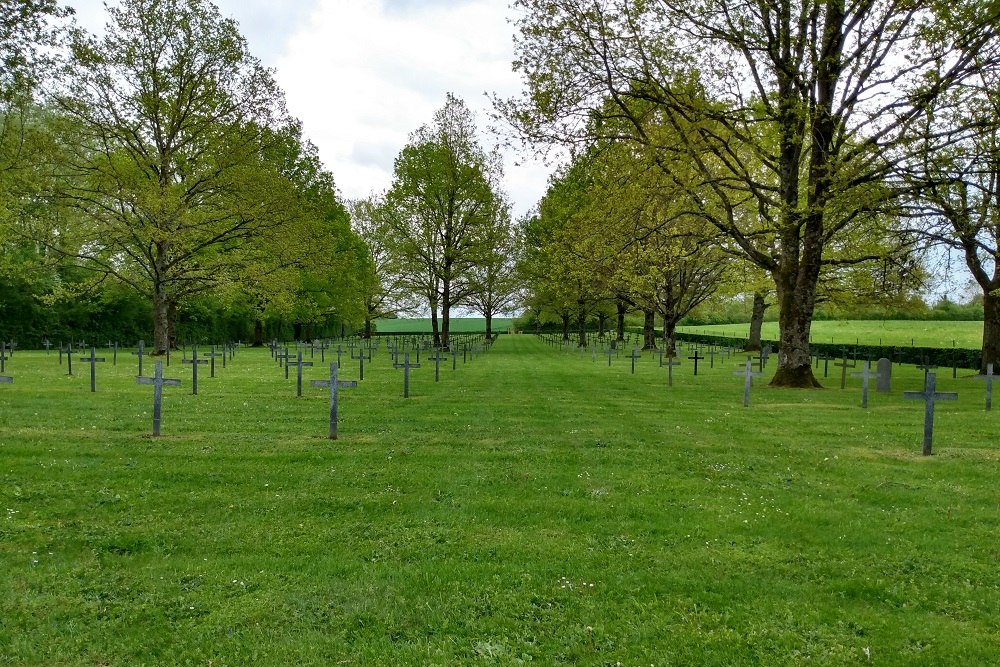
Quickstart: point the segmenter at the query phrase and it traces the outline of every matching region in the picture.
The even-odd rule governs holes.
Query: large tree
[[[823,265],[860,262],[877,256],[837,243],[853,227],[870,224],[892,194],[879,187],[893,163],[902,157],[934,100],[983,66],[981,55],[992,39],[1000,3],[964,0],[947,3],[922,3],[905,0],[752,0],[737,4],[724,0],[517,0],[519,35],[515,65],[522,73],[527,91],[522,98],[498,102],[498,109],[528,141],[568,143],[609,135],[669,154],[680,153],[701,172],[698,181],[679,179],[691,192],[692,209],[728,236],[744,257],[771,275],[780,311],[780,359],[772,385],[817,386],[810,367],[809,334]],[[649,133],[649,114],[673,130],[668,133]],[[671,176],[676,160],[662,160],[663,170]]]
[[[385,197],[395,251],[408,267],[406,273],[415,291],[427,297],[431,312],[435,346],[447,348],[449,344],[450,309],[468,296],[470,289],[470,271],[489,251],[489,229],[505,202],[500,187],[502,170],[499,153],[484,151],[477,140],[474,117],[462,100],[449,94],[443,107],[434,114],[433,121],[415,131],[395,161],[392,186]],[[437,325],[438,307],[441,314],[440,331]]]
[[[277,237],[277,231],[303,214],[300,198],[288,174],[283,173],[288,139],[298,140],[298,127],[287,118],[281,92],[270,73],[250,53],[233,20],[223,18],[208,0],[126,0],[110,8],[106,33],[100,38],[80,32],[74,37],[68,74],[52,99],[61,117],[62,150],[56,176],[58,200],[66,212],[59,221],[61,248],[101,277],[111,276],[149,298],[154,310],[154,351],[162,354],[167,348],[177,307],[184,298],[241,278],[256,259],[253,253],[242,252],[264,236]]]

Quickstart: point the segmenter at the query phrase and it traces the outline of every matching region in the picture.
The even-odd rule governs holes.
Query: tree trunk
[[[177,309],[178,311],[178,305],[176,299],[170,299],[168,306],[167,326],[168,334],[168,344],[171,349],[177,349],[177,333],[176,329],[178,318]]]
[[[664,350],[667,356],[672,357],[676,355],[676,329],[677,321],[668,318],[664,318],[664,328],[663,332],[664,346]]]
[[[822,387],[813,374],[809,345],[809,340],[814,307],[818,272],[818,258],[816,259],[815,279],[803,274],[807,272],[803,265],[796,262],[798,271],[788,270],[785,265],[775,276],[780,312],[779,320],[780,336],[778,355],[778,368],[769,385],[777,387],[811,388]]]
[[[163,285],[159,284],[154,287],[153,304],[153,322],[154,326],[152,354],[157,356],[166,354],[170,341],[170,300]]]
[[[438,320],[437,307],[437,303],[431,302],[431,318],[433,338],[433,343],[434,347],[440,349],[441,347],[441,339]]]
[[[363,337],[366,339],[371,339],[373,331],[372,328],[372,320],[370,316],[365,316],[364,330]]]
[[[263,322],[261,318],[256,318],[254,325],[253,341],[252,343],[253,347],[263,347],[264,343]]]
[[[605,334],[606,326],[608,318],[607,314],[603,312],[599,312],[597,313],[599,329],[598,332],[598,337],[600,340],[604,340]]]
[[[561,314],[563,333],[563,341],[569,341],[570,339],[569,334],[570,314],[565,312]]]
[[[643,334],[644,341],[643,346],[643,350],[651,350],[656,349],[655,322],[655,311],[651,309],[644,309],[643,312],[644,317]]]
[[[437,347],[440,349],[449,350],[450,312],[451,302],[450,285],[450,281],[447,280],[442,282],[441,307],[441,314],[442,322],[440,343]]]
[[[627,311],[627,304],[623,301],[618,301],[617,306],[617,330],[616,335],[618,341],[624,341],[625,316]]]
[[[486,334],[487,340],[492,340],[492,313],[489,309],[484,314],[485,320],[485,324]]]
[[[578,302],[578,312],[577,316],[578,332],[578,346],[584,349],[587,345],[586,334],[586,309],[584,300],[580,299]]]
[[[303,339],[302,335],[303,331],[303,326],[301,322],[293,322],[293,339],[297,342],[301,342]]]
[[[980,373],[985,374],[987,370],[987,365],[992,363],[994,367],[994,373],[1000,374],[1000,293],[994,290],[984,290],[984,297],[983,301],[984,311],[983,339],[982,354]]]
[[[761,332],[765,311],[770,304],[767,304],[763,293],[759,292],[754,292],[753,303],[750,325],[749,338],[744,351],[761,351]]]

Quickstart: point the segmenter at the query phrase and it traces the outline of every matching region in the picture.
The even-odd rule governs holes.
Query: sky
[[[486,93],[509,97],[521,91],[520,78],[512,71],[514,26],[508,21],[508,0],[216,0],[222,15],[236,19],[253,55],[275,70],[275,78],[286,94],[289,112],[302,121],[306,137],[313,142],[345,198],[362,198],[391,186],[393,161],[415,129],[430,122],[435,111],[443,107],[448,91],[463,99],[476,116],[484,149],[502,141],[488,130],[492,106]],[[505,190],[512,201],[515,217],[526,213],[544,193],[550,169],[527,155],[505,150]],[[62,0],[76,10],[78,24],[95,33],[107,22],[103,0]]]

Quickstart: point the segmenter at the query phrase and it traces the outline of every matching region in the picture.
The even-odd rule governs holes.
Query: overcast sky
[[[285,92],[291,113],[303,121],[305,134],[315,145],[345,198],[358,198],[389,187],[393,162],[412,131],[432,120],[433,113],[444,105],[446,92],[456,93],[475,111],[485,149],[500,141],[485,131],[490,124],[488,92],[510,97],[520,90],[520,79],[511,71],[513,26],[508,22],[508,0],[214,0],[223,15],[236,18],[253,54],[275,71],[277,80]],[[508,153],[505,168],[506,191],[514,203],[515,215],[521,215],[535,204],[545,190],[549,168]],[[76,9],[78,22],[90,31],[100,30],[107,20],[102,0],[63,0]]]

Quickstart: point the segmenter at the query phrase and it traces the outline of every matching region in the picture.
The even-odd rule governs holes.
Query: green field
[[[432,333],[432,324],[430,318],[400,318],[398,319],[380,319],[374,321],[375,332],[383,334],[390,333]],[[452,318],[449,323],[451,331],[455,333],[485,333],[485,318]],[[506,333],[508,328],[513,326],[513,318],[494,318],[492,322],[492,333]]]
[[[411,379],[411,399],[402,399],[402,379],[383,348],[367,366],[360,387],[341,392],[340,441],[328,441],[326,391],[308,388],[300,399],[266,350],[245,350],[212,380],[203,367],[198,396],[190,395],[190,370],[174,361],[166,375],[184,379],[183,388],[166,388],[162,438],[149,437],[151,387],[135,385],[135,357],[98,367],[98,393],[89,392],[89,369],[78,362],[70,378],[53,353],[17,352],[6,368],[15,381],[0,388],[0,665],[719,665],[994,665],[1000,640],[1000,525],[996,489],[998,412],[983,412],[983,383],[941,372],[938,390],[959,392],[959,401],[938,404],[934,457],[920,457],[923,405],[900,395],[921,385],[920,370],[896,366],[892,395],[872,394],[870,409],[860,409],[860,380],[849,378],[847,390],[779,390],[757,383],[745,410],[733,359],[702,364],[696,377],[685,352],[671,388],[653,358],[630,361],[555,351],[531,335],[503,336],[489,353],[441,366],[439,383],[425,355]],[[356,379],[358,369],[345,358],[341,376]],[[307,378],[327,375],[317,355]]]
[[[961,348],[978,349],[982,347],[983,323],[974,321],[925,321],[832,320],[813,322],[811,330],[813,342],[853,345],[857,343],[873,345],[950,348],[954,346]],[[679,332],[740,337],[747,337],[750,324],[729,324],[722,325],[677,327]],[[774,322],[765,322],[762,329],[762,338],[778,340],[778,324]]]

